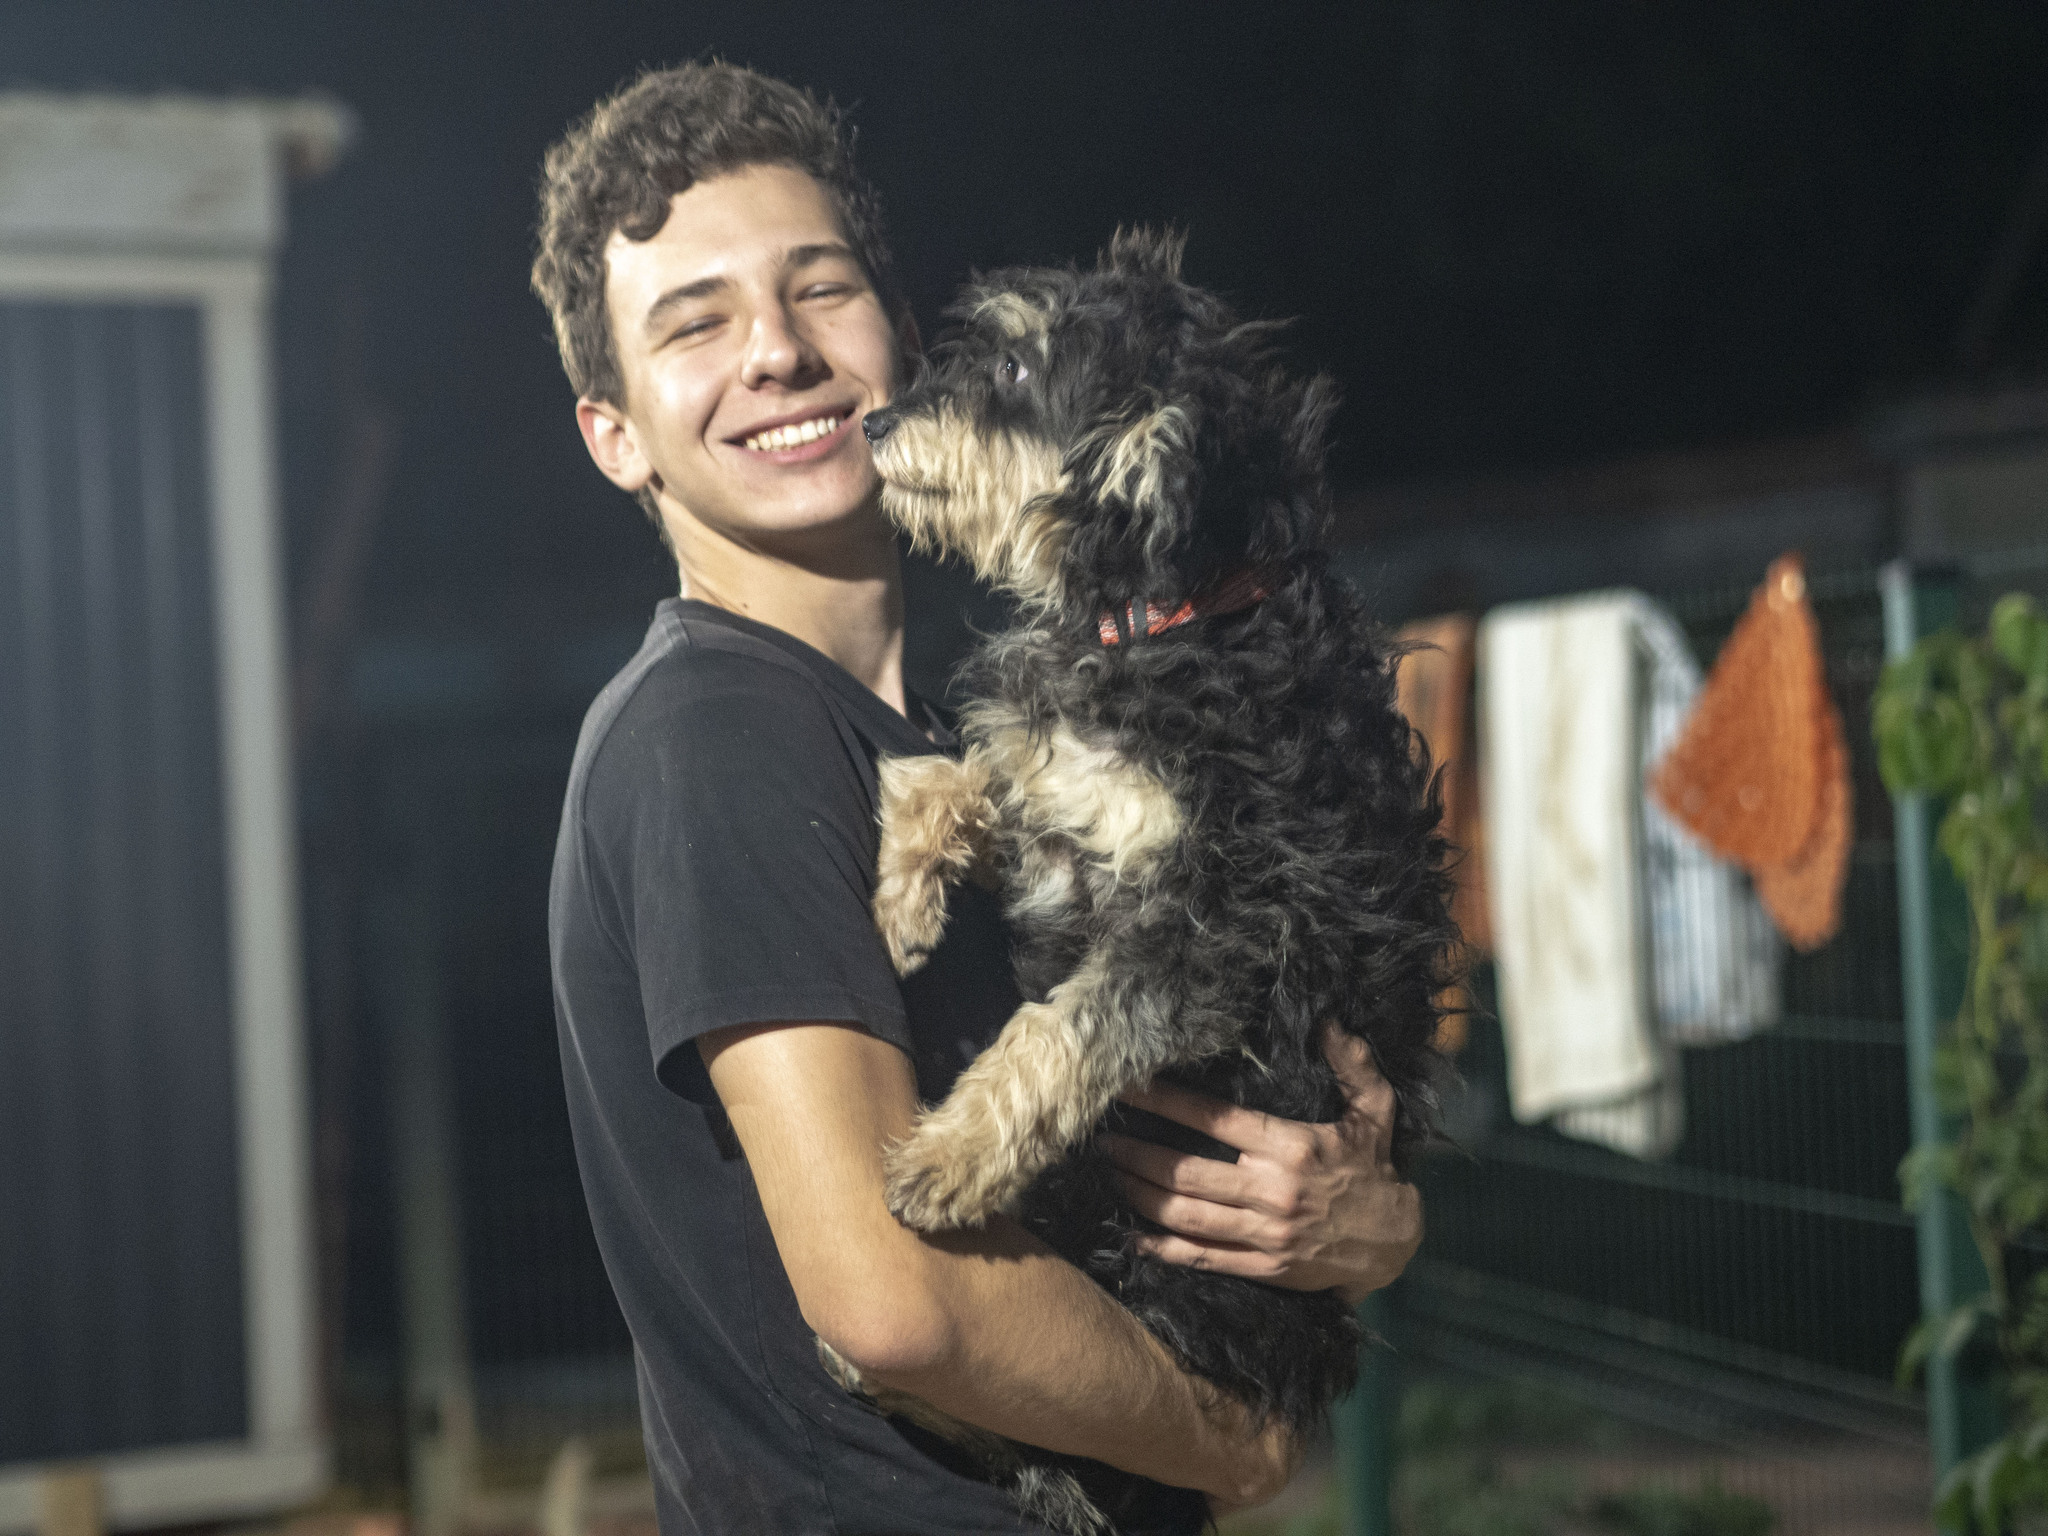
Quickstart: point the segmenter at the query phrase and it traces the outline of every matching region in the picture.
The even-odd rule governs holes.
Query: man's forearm
[[[724,1030],[703,1045],[707,1065],[747,1159],[785,1269],[807,1321],[836,1351],[877,1381],[920,1397],[956,1418],[1047,1449],[1085,1455],[1160,1481],[1212,1493],[1229,1503],[1253,1503],[1279,1490],[1292,1450],[1276,1428],[1254,1434],[1242,1409],[1179,1370],[1163,1346],[1089,1279],[1012,1223],[998,1221],[982,1231],[926,1238],[891,1218],[883,1199],[882,1150],[909,1131],[916,1108],[916,1088],[903,1054],[859,1030],[826,1024],[793,1023]]]
[[[1046,1449],[1084,1455],[1167,1484],[1201,1489],[1231,1504],[1256,1503],[1278,1491],[1292,1465],[1293,1448],[1276,1428],[1255,1436],[1243,1407],[1181,1370],[1163,1345],[1087,1277],[1011,1223],[999,1220],[986,1231],[925,1240],[928,1294],[945,1320],[930,1358],[887,1366],[877,1379],[920,1397],[960,1419]]]

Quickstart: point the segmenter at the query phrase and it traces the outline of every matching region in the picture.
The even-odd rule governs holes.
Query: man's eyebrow
[[[658,330],[672,311],[683,304],[707,297],[731,286],[730,279],[720,275],[711,275],[667,290],[650,306],[643,319],[643,329],[650,333]],[[821,242],[792,247],[783,258],[784,270],[795,270],[827,259],[845,259],[859,263],[858,254],[844,242]]]
[[[854,250],[844,242],[825,242],[797,246],[790,249],[784,259],[785,269],[792,270],[806,266],[822,260],[838,258],[858,262],[859,258]]]
[[[643,329],[648,332],[656,331],[671,312],[683,304],[703,298],[730,286],[730,280],[723,276],[713,275],[680,285],[665,292],[650,306],[643,320]]]

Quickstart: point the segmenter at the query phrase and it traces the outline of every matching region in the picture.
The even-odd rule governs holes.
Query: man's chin
[[[767,472],[749,475],[740,493],[766,517],[790,526],[806,521],[824,523],[855,514],[861,507],[874,504],[881,481],[865,454],[855,462],[850,454],[810,465],[762,466]]]
[[[679,509],[681,516],[702,525],[707,531],[736,543],[785,553],[809,546],[827,547],[853,542],[888,540],[892,533],[880,511],[873,486],[862,496],[749,498],[706,507],[702,513],[687,507]]]
[[[675,477],[666,481],[666,495],[706,524],[739,533],[748,528],[788,534],[849,524],[873,513],[880,482],[871,462],[864,454],[854,463],[849,455],[806,465],[780,466],[765,463],[716,466],[725,472],[703,477]]]

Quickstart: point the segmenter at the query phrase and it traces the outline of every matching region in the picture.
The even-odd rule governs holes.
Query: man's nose
[[[800,386],[823,369],[822,360],[800,327],[784,314],[772,310],[763,313],[754,322],[747,352],[741,367],[742,382],[752,389],[772,378],[787,386]]]
[[[897,424],[897,416],[890,407],[868,411],[863,418],[862,429],[865,437],[870,444],[876,444],[882,441]]]

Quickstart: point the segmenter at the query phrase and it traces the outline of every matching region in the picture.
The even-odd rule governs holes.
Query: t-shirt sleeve
[[[651,672],[618,718],[593,764],[584,806],[588,844],[600,860],[637,973],[655,1070],[666,1087],[697,1102],[716,1102],[694,1041],[707,1030],[792,1019],[856,1023],[909,1052],[911,1045],[898,983],[870,914],[875,837],[868,793],[821,695],[807,680],[761,659],[696,649]]]

